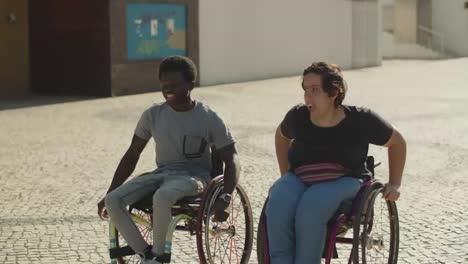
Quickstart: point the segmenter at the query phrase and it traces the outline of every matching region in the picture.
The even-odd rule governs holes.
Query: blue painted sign
[[[187,52],[186,43],[186,6],[179,4],[141,4],[129,3],[126,10],[127,22],[127,58],[130,60],[143,60],[158,59],[173,55],[180,55],[185,56]]]

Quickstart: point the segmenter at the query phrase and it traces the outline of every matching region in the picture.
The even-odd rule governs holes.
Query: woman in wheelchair
[[[179,200],[188,196],[195,196],[201,193],[211,179],[210,173],[212,168],[210,146],[215,147],[224,163],[224,187],[215,202],[215,220],[224,221],[227,217],[224,211],[229,206],[231,194],[236,187],[239,171],[239,166],[234,145],[234,140],[221,118],[207,106],[191,98],[191,92],[195,85],[196,75],[196,68],[193,62],[186,57],[174,56],[165,59],[161,62],[158,75],[165,102],[160,104],[155,104],[144,111],[137,125],[129,148],[123,157],[116,171],[106,197],[98,203],[98,214],[103,218],[109,215],[113,224],[131,248],[142,257],[142,263],[151,264],[162,263],[168,227],[171,220],[171,207]],[[126,207],[153,193],[153,247],[148,244],[133,221]],[[137,177],[123,184],[133,171],[145,146],[152,137],[156,144],[156,161],[158,169],[141,177]]]
[[[388,148],[389,169],[389,179],[383,195],[387,200],[394,201],[399,198],[399,192],[406,154],[406,144],[401,134],[390,124],[374,112],[366,108],[344,105],[342,104],[347,88],[340,69],[337,65],[320,62],[314,63],[303,71],[302,82],[305,103],[294,106],[286,115],[276,131],[275,140],[277,158],[282,177],[276,181],[270,189],[268,202],[266,206],[266,218],[270,263],[293,264],[320,263],[326,237],[327,223],[343,201],[351,199],[356,195],[363,181],[368,180],[371,174],[365,163],[369,144],[381,145]]]

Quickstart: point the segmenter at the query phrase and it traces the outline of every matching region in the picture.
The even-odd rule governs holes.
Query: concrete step
[[[384,58],[397,58],[420,59],[441,59],[446,57],[436,51],[414,43],[396,43],[393,35],[387,32],[383,32],[382,37],[382,54]]]

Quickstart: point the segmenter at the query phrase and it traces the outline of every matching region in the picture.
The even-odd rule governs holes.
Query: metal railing
[[[426,42],[425,46],[433,51],[435,51],[439,53],[442,57],[446,56],[445,47],[445,40],[443,34],[427,27],[420,25],[418,25],[418,30],[425,33],[427,35]],[[439,43],[435,43],[436,40]]]

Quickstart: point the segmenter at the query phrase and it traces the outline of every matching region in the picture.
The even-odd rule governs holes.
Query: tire
[[[269,256],[264,254],[269,254],[267,247],[267,243],[268,243],[267,239],[266,228],[266,219],[265,210],[268,199],[264,202],[263,208],[260,217],[257,230],[257,260],[259,264],[269,264]]]
[[[364,264],[370,263],[389,264],[397,264],[399,245],[399,223],[397,209],[395,202],[383,200],[383,184],[377,181],[375,181],[367,188],[361,196],[359,210],[354,214],[352,259],[355,264],[361,263]]]
[[[399,223],[396,203],[392,201],[387,201],[383,199],[383,189],[374,191],[372,194],[369,207],[373,209],[367,211],[363,229],[361,242],[362,250],[362,264],[368,264],[376,263],[383,264],[396,264],[398,259],[399,241]]]
[[[210,213],[214,203],[222,189],[223,183],[222,176],[213,179],[207,190],[198,213],[196,238],[197,236],[197,245],[200,263],[218,264],[225,263],[239,263],[241,264],[248,263],[252,249],[253,239],[253,219],[250,202],[243,188],[238,185],[232,195],[232,201],[229,209],[229,217],[225,222],[221,223],[212,222],[213,217]]]

